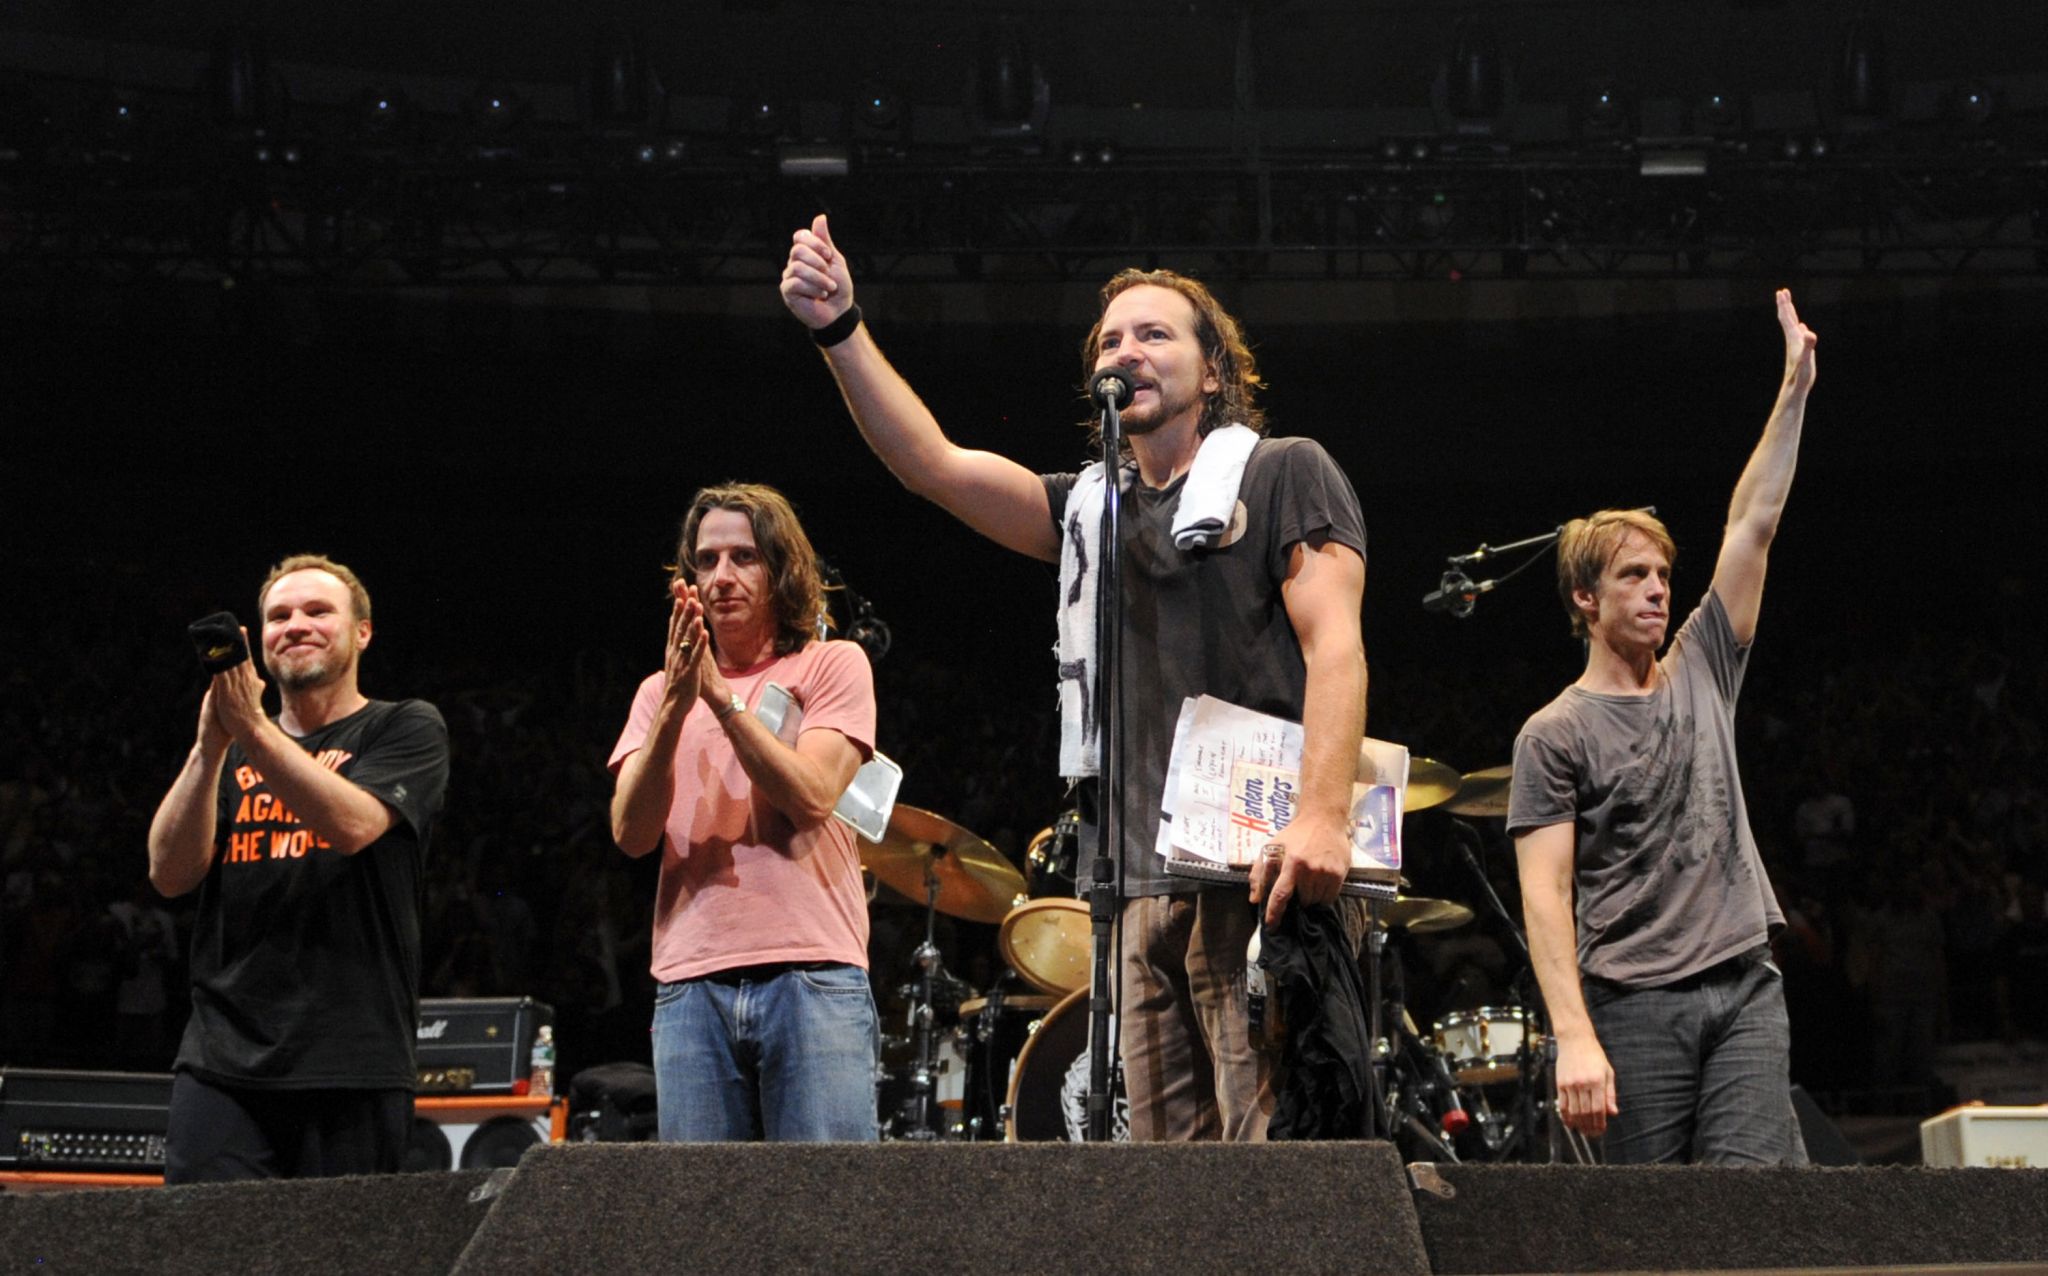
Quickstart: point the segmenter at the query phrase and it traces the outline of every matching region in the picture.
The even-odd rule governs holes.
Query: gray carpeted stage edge
[[[875,1146],[736,1145],[687,1149],[649,1145],[561,1146],[531,1150],[464,1254],[457,1273],[496,1276],[510,1270],[877,1273],[1259,1271],[1428,1273],[1429,1266],[1403,1172],[1393,1148],[1382,1144],[1203,1145],[1159,1146],[1033,1144],[920,1146],[900,1143]]]
[[[1558,1272],[2048,1262],[2048,1170],[1813,1169],[1808,1171],[1477,1166],[1426,1167],[1453,1195],[1414,1190],[1391,1148],[1373,1143],[1230,1146],[913,1145],[849,1146],[538,1146],[512,1171],[137,1190],[0,1195],[0,1270],[69,1273],[456,1273],[495,1276],[534,1271],[859,1272]]]
[[[207,1276],[234,1273],[269,1276],[334,1276],[374,1272],[384,1276],[446,1276],[490,1207],[469,1200],[489,1171],[394,1176],[0,1195],[0,1271],[125,1276],[130,1273]]]
[[[1933,1169],[1906,1167],[1774,1169],[1658,1167],[1467,1166],[1434,1167],[1455,1197],[1417,1192],[1416,1204],[1434,1271],[1447,1274],[1897,1266],[2048,1261],[2048,1169]]]

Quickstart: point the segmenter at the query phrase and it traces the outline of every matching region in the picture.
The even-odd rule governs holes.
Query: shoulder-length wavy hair
[[[1214,371],[1221,388],[1204,401],[1197,428],[1201,437],[1224,425],[1240,423],[1263,435],[1267,429],[1264,411],[1256,403],[1256,395],[1263,386],[1254,355],[1237,322],[1202,282],[1170,270],[1142,270],[1128,267],[1110,278],[1100,289],[1098,319],[1082,342],[1082,376],[1084,385],[1093,376],[1101,345],[1101,315],[1115,297],[1134,287],[1148,285],[1169,289],[1189,300],[1195,315],[1195,334],[1205,359]],[[1090,431],[1090,446],[1100,451],[1100,421],[1091,413],[1081,424]]]
[[[767,570],[777,629],[774,649],[777,655],[793,654],[818,635],[828,616],[817,556],[790,502],[775,488],[758,484],[728,483],[699,490],[683,520],[674,563],[670,565],[671,583],[680,579],[695,585],[694,550],[703,518],[713,510],[738,511],[748,516],[757,550]]]

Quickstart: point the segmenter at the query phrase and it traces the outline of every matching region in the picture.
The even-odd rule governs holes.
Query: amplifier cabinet
[[[12,1170],[129,1173],[162,1172],[173,1077],[164,1074],[0,1068],[0,1165]]]
[[[416,1064],[420,1094],[468,1093],[525,1095],[528,1087],[532,1045],[539,1027],[552,1022],[552,1008],[529,997],[424,999],[420,1005],[416,1045]]]
[[[1988,1167],[2021,1168],[2048,1167],[2048,1105],[2032,1107],[2002,1106],[1968,1106],[1955,1108],[1921,1122],[1920,1129],[1924,1165],[1943,1168]]]

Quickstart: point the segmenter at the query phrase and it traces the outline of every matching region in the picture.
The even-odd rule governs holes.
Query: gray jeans
[[[1585,999],[1597,1036],[1616,1075],[1618,1116],[1610,1119],[1602,1144],[1608,1164],[1659,1163],[1805,1165],[1807,1157],[1789,1091],[1789,1030],[1782,975],[1761,946],[1669,985],[1638,989],[1592,978],[1584,981]]]

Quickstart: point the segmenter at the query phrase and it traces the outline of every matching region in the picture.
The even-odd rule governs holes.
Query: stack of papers
[[[1186,699],[1178,720],[1164,791],[1157,852],[1170,861],[1193,860],[1223,869],[1246,869],[1293,817],[1298,807],[1303,736],[1301,725],[1205,696]],[[1351,809],[1352,876],[1396,880],[1402,863],[1400,843],[1402,800],[1407,783],[1409,756],[1405,747],[1368,738],[1361,756],[1359,780],[1354,784]]]

